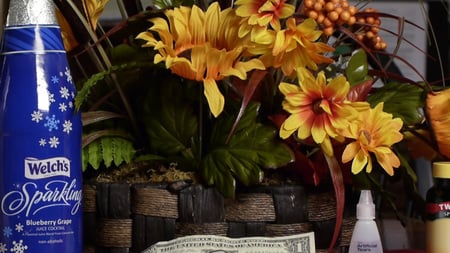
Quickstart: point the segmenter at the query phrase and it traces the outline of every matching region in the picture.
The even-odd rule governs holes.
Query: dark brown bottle
[[[433,170],[432,172],[434,180],[434,185],[428,190],[426,198],[426,253],[437,253],[450,252],[450,173],[450,162],[435,162],[433,165]]]

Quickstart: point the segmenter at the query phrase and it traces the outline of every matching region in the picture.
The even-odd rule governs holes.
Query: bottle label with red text
[[[427,203],[426,206],[426,212],[427,220],[432,220],[444,218],[450,218],[450,201],[446,201],[448,202],[434,203]]]

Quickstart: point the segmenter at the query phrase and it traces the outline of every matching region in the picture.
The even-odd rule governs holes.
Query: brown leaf
[[[359,101],[366,101],[367,97],[369,93],[372,88],[373,84],[373,80],[371,78],[370,80],[364,81],[359,84],[352,86],[347,96],[347,99],[354,102]]]

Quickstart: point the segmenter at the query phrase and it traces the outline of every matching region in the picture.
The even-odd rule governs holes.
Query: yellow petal
[[[103,12],[106,5],[109,1],[110,0],[84,0],[82,2],[84,9],[85,12],[89,22],[90,23],[93,30],[95,30],[97,26],[98,20]]]
[[[323,142],[320,144],[322,149],[326,155],[331,156],[335,155],[334,154],[332,143],[331,144],[330,138],[326,137],[328,138],[325,138]]]
[[[368,162],[367,157],[362,150],[359,150],[355,157],[354,157],[351,170],[353,174],[357,174],[362,171],[364,167]]]
[[[346,163],[352,160],[356,155],[359,152],[360,148],[359,144],[356,142],[352,142],[348,144],[344,150],[342,156],[342,162],[345,163]]]
[[[323,118],[321,117],[316,116],[314,120],[314,123],[311,129],[311,134],[313,138],[316,143],[322,143],[327,133],[326,132],[323,126],[324,126]]]
[[[343,100],[347,95],[350,89],[350,86],[347,80],[344,76],[339,76],[337,77],[332,79],[328,84],[326,90],[331,93],[334,94],[334,97],[339,100]]]
[[[224,98],[219,89],[214,79],[206,79],[203,81],[204,87],[204,94],[207,99],[208,104],[212,114],[215,116],[213,117],[218,117],[223,110],[225,102]]]
[[[298,128],[302,125],[305,120],[304,118],[298,116],[298,114],[292,114],[283,122],[282,127],[283,129],[288,130],[294,130]]]
[[[286,139],[290,137],[297,129],[292,129],[288,130],[283,128],[280,128],[280,130],[279,134],[282,139]]]
[[[324,112],[331,115],[332,114],[329,102],[328,100],[322,99],[319,106]]]
[[[308,138],[310,135],[311,137],[311,126],[312,124],[311,119],[308,119],[305,123],[300,126],[297,133],[297,137],[302,140]]]
[[[376,154],[376,157],[378,162],[385,171],[386,171],[391,177],[394,173],[393,167],[398,167],[400,166],[400,162],[398,158],[394,153],[390,152],[388,153],[380,154]]]

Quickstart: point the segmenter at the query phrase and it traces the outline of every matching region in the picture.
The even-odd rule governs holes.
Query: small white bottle
[[[357,205],[357,221],[354,228],[350,244],[349,253],[382,253],[383,251],[380,237],[377,225],[374,220],[375,218],[375,206],[373,203],[371,192],[370,190],[362,190],[360,196],[359,202]]]

